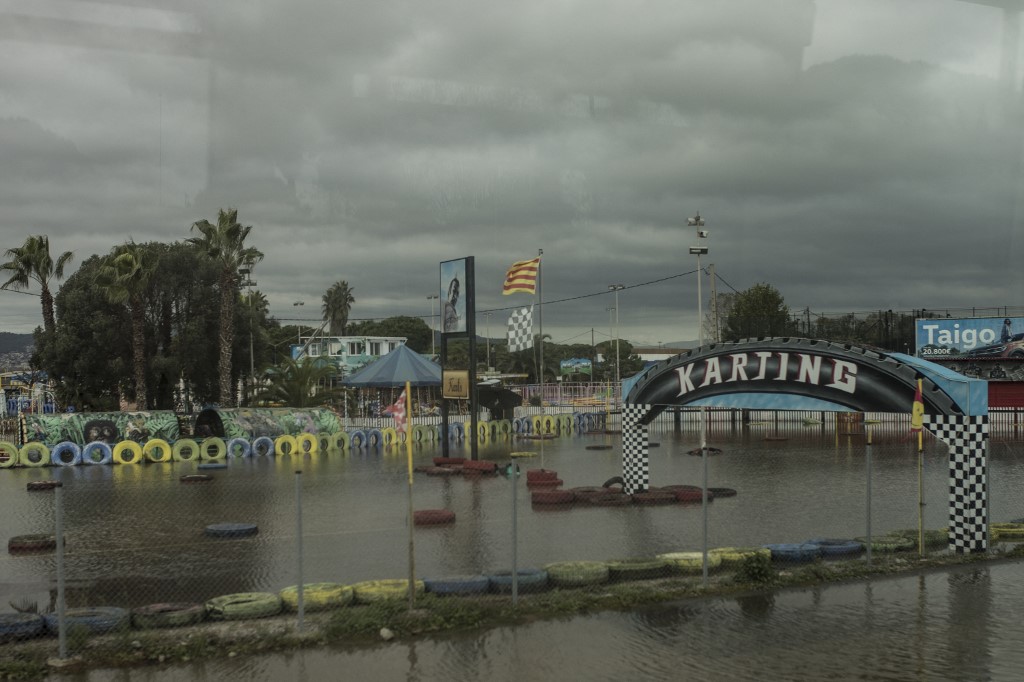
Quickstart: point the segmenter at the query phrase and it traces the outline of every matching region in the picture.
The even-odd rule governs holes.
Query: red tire
[[[676,494],[672,491],[649,491],[634,493],[632,496],[633,501],[638,504],[647,505],[652,505],[673,504],[677,503]]]
[[[607,492],[600,495],[595,495],[584,498],[584,501],[595,506],[627,506],[633,503],[631,496],[618,492]]]
[[[564,482],[560,479],[554,479],[550,480],[538,480],[530,481],[528,480],[526,484],[529,489],[552,489],[561,487]]]
[[[678,502],[687,503],[701,503],[703,499],[703,492],[700,488],[694,489],[686,488],[684,489],[676,489],[672,491],[675,495]],[[709,490],[707,494],[707,499],[710,501],[714,499],[714,494]]]
[[[45,534],[28,535],[16,536],[9,539],[8,546],[9,553],[35,552],[52,550],[56,548],[56,536]]]
[[[538,490],[531,493],[531,500],[534,505],[571,505],[575,500],[575,494],[568,490]]]
[[[462,473],[463,470],[449,467],[426,467],[423,473],[429,476],[449,476],[458,475]]]
[[[557,472],[552,470],[540,469],[528,469],[526,473],[527,475],[527,481],[550,480],[554,480],[558,478]]]
[[[496,473],[496,463],[492,461],[480,460],[465,460],[463,463],[463,471],[468,472]]]
[[[56,487],[61,487],[62,485],[61,481],[51,480],[40,480],[38,481],[32,481],[28,483],[26,487],[28,491],[50,490]]]
[[[441,525],[454,523],[456,516],[453,511],[445,509],[429,509],[425,510],[417,510],[413,512],[413,519],[414,525],[420,526],[429,525]]]
[[[574,494],[578,500],[585,501],[590,498],[595,496],[608,494],[608,489],[601,487],[575,487],[570,489]]]

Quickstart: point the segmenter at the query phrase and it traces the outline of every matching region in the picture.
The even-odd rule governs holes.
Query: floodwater
[[[714,600],[629,614],[607,614],[355,650],[333,649],[168,669],[166,679],[224,678],[230,670],[251,679],[327,679],[337,670],[351,671],[350,679],[515,679],[609,678],[640,673],[641,679],[665,679],[692,668],[694,679],[840,679],[870,658],[873,679],[941,679],[954,657],[962,663],[953,679],[995,678],[1023,633],[1018,625],[1004,631],[1024,596],[1013,594],[1022,569],[1016,564],[739,600]],[[62,479],[69,605],[129,607],[156,602],[198,601],[233,592],[276,591],[298,582],[300,544],[303,582],[350,582],[408,576],[408,490],[405,449],[298,457],[233,459],[206,484],[181,484],[179,476],[198,472],[192,463],[0,470],[0,490],[9,507],[0,524],[8,536],[54,531],[54,493],[26,491],[26,482],[49,477]],[[865,535],[868,521],[868,455],[871,466],[870,520],[874,534],[917,526],[919,458],[907,432],[878,428],[869,450],[862,437],[837,436],[830,428],[794,425],[716,427],[708,441],[724,453],[708,458],[708,485],[736,489],[737,496],[713,500],[708,509],[709,548]],[[531,505],[524,475],[516,484],[519,567],[539,566],[554,561],[623,558],[701,549],[703,521],[700,505],[547,508]],[[421,579],[494,572],[511,567],[513,486],[507,478],[430,477],[417,473],[412,492],[414,509],[447,508],[457,513],[451,526],[414,529],[415,571]],[[481,458],[508,463],[510,451],[533,451],[534,457],[516,459],[522,467],[555,469],[566,487],[594,486],[622,473],[617,436],[597,434],[542,441],[497,441],[481,446]],[[989,468],[993,521],[1024,517],[1024,462],[1015,436],[993,434]],[[668,425],[651,433],[651,485],[701,484],[702,458],[685,454],[699,443],[693,430],[676,433]],[[44,607],[54,594],[54,555],[0,555],[0,604],[30,598]],[[923,456],[924,521],[927,528],[946,526],[948,489],[945,446],[929,442]],[[226,540],[203,536],[205,525],[223,522],[255,523],[260,531],[254,537]],[[440,450],[432,445],[414,449],[414,466],[428,465]],[[95,673],[88,679],[116,679],[123,673]],[[165,673],[132,671],[131,680],[144,675]],[[300,499],[302,535],[298,537]]]

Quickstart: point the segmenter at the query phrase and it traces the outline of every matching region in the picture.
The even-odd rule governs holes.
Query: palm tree
[[[341,336],[345,334],[348,322],[348,316],[352,305],[355,301],[352,291],[347,281],[341,280],[330,286],[323,296],[322,312],[324,319],[329,322],[329,334],[333,336]]]
[[[285,406],[299,408],[323,405],[334,401],[343,395],[345,389],[328,387],[328,381],[337,374],[334,367],[320,358],[304,357],[298,360],[288,358],[280,365],[268,371],[268,385],[260,392],[259,399],[263,401],[281,403]]]
[[[145,410],[148,406],[146,381],[147,365],[145,349],[145,294],[156,270],[158,257],[132,240],[122,245],[114,248],[101,264],[96,276],[96,284],[110,302],[114,304],[128,304],[130,313],[132,334],[133,368],[137,409]]]
[[[5,289],[23,290],[28,288],[30,281],[35,280],[40,284],[42,309],[45,331],[48,335],[53,333],[55,326],[54,306],[53,297],[49,288],[50,278],[62,279],[64,267],[74,255],[70,251],[64,252],[54,262],[50,254],[48,237],[44,235],[35,235],[27,238],[23,246],[9,249],[4,254],[12,259],[0,265],[0,271],[11,273],[10,277],[0,288]]]
[[[239,296],[240,268],[246,263],[249,267],[263,259],[263,253],[252,247],[246,247],[244,243],[253,226],[243,226],[237,223],[237,209],[222,210],[218,211],[218,218],[216,226],[204,219],[193,224],[192,229],[200,232],[202,236],[188,239],[188,243],[197,247],[220,268],[219,285],[220,291],[218,372],[219,376],[219,397],[222,405],[229,406],[233,405],[234,393],[231,386],[234,310]]]

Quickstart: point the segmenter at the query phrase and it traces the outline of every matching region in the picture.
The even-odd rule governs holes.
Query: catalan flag
[[[515,293],[522,293],[535,294],[536,281],[540,262],[540,257],[529,260],[520,261],[513,264],[507,272],[503,288],[503,295]]]
[[[923,428],[923,424],[924,408],[922,392],[922,380],[918,378],[912,409],[911,424],[911,431],[920,433]]]

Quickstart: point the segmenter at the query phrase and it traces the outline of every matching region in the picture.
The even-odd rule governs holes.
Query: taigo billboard
[[[1024,359],[1024,317],[982,317],[978,318],[959,318],[919,319],[915,321],[915,356],[925,359],[948,358],[1002,359],[1007,358]]]

